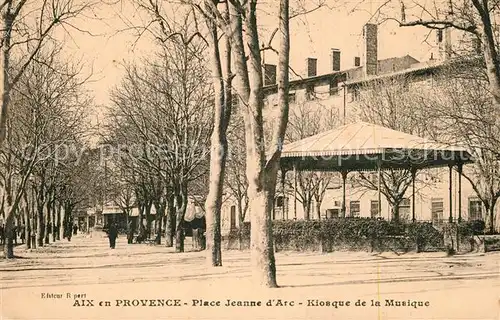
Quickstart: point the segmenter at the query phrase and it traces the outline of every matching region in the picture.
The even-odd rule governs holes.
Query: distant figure
[[[141,243],[147,239],[146,236],[146,231],[143,225],[139,226],[139,233],[136,239],[137,243]]]
[[[108,232],[108,236],[111,250],[115,248],[116,240],[117,236],[118,238],[118,232],[117,228],[115,224],[111,224],[109,227]]]
[[[78,226],[79,225],[75,224],[73,226],[73,234],[76,235],[77,235],[78,230]]]
[[[67,223],[67,228],[65,230],[67,237],[67,238],[69,242],[71,241],[72,233],[72,225],[69,221],[69,223]]]
[[[24,225],[21,225],[20,230],[20,235],[21,243],[24,244],[25,242],[25,231],[26,229]]]
[[[16,246],[17,244],[17,226],[14,225],[13,228],[12,232],[13,236],[13,239]]]
[[[5,232],[3,223],[0,223],[0,244],[5,244]]]
[[[134,233],[132,221],[129,221],[127,227],[127,236],[128,244],[132,244],[133,243],[133,239]]]

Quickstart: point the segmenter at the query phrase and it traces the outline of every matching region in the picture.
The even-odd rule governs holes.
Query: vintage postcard
[[[436,0],[52,0],[1,0],[1,20],[0,205],[0,319],[220,319],[500,319],[500,305],[500,3],[495,0],[440,1]]]

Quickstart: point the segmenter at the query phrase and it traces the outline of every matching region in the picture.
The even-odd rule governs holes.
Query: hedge
[[[470,221],[462,222],[458,225],[459,234],[462,236],[471,236],[483,234],[485,229],[485,222],[481,220],[474,220]]]
[[[356,250],[381,251],[390,250],[407,251],[417,249],[417,251],[442,249],[443,245],[443,235],[429,223],[423,223],[397,224],[381,219],[353,217],[349,218],[338,218],[322,220],[273,220],[273,234],[276,251],[287,250],[307,251]],[[247,221],[243,226],[242,233],[243,246],[248,248],[250,243],[250,225]],[[228,247],[235,247],[234,243],[238,241],[238,231],[230,232]]]

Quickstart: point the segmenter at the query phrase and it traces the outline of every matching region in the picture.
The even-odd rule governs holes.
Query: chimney
[[[306,59],[307,77],[313,77],[317,75],[317,59],[315,58],[308,58]]]
[[[331,51],[331,57],[330,55],[331,61],[331,71],[340,71],[340,63],[341,53],[339,49],[332,48]]]
[[[272,85],[276,84],[277,69],[276,65],[272,64],[264,64],[264,86]]]
[[[357,67],[361,66],[361,60],[359,56],[355,56],[357,57],[354,57],[354,66]]]
[[[378,70],[378,41],[377,37],[378,29],[378,25],[369,23],[364,26],[363,30],[364,44],[364,72],[366,76],[376,75]]]

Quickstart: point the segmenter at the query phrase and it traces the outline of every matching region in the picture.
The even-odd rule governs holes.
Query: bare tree
[[[241,111],[245,125],[246,159],[246,172],[249,186],[248,190],[252,224],[252,259],[257,283],[276,288],[276,275],[272,237],[271,213],[274,205],[274,198],[279,161],[288,118],[288,99],[289,53],[290,43],[289,34],[290,6],[288,0],[280,1],[278,14],[279,20],[278,37],[280,41],[279,47],[278,79],[278,112],[276,129],[267,156],[263,125],[262,110],[264,106],[262,72],[261,46],[259,31],[257,1],[233,1],[225,2],[220,5],[218,1],[206,1],[202,2],[186,0],[181,2],[195,9],[208,21],[214,23],[221,32],[228,37],[231,48],[232,64],[235,76],[234,90],[242,107]],[[213,199],[221,199],[221,184],[214,184],[219,191],[213,193]],[[213,73],[220,75],[220,65],[213,63]],[[207,40],[212,48],[216,48],[213,37]],[[167,20],[158,18],[160,25]],[[216,217],[214,226],[218,229],[218,222]],[[219,170],[221,162],[217,162],[218,168],[215,172]],[[296,14],[302,14],[308,10],[300,11]],[[221,77],[216,77],[216,81],[221,81]],[[226,104],[230,101],[226,95]],[[271,43],[267,47],[272,48]]]
[[[154,59],[142,67],[130,65],[126,67],[126,75],[120,86],[112,92],[113,106],[111,111],[112,125],[111,131],[122,141],[137,141],[136,146],[128,144],[129,159],[148,177],[152,171],[163,179],[163,190],[171,192],[172,196],[165,195],[165,199],[171,199],[173,203],[166,207],[175,209],[176,251],[184,251],[183,241],[184,237],[183,223],[188,201],[188,185],[204,174],[202,168],[206,163],[207,150],[206,146],[212,127],[210,114],[212,90],[208,83],[201,52],[202,43],[193,41],[188,43],[179,40],[170,42],[161,47],[159,59]],[[135,155],[132,153],[134,148],[140,152]],[[149,188],[145,193],[153,193]],[[173,220],[167,218],[167,224]]]
[[[426,115],[423,99],[417,81],[410,76],[403,75],[376,80],[362,86],[359,102],[355,108],[356,115],[361,120],[376,124],[395,130],[423,137],[434,137],[438,134],[430,129],[433,124]],[[396,221],[400,220],[399,207],[408,189],[412,184],[413,178],[411,174],[415,174],[415,178],[420,186],[424,185],[428,186],[425,179],[419,179],[419,176],[431,174],[420,172],[412,172],[411,168],[399,170],[381,168],[380,183],[377,175],[360,172],[356,175],[359,186],[367,190],[378,191],[380,185],[380,191],[391,205],[392,219]]]
[[[29,66],[19,81],[18,85],[13,92],[13,102],[16,107],[13,111],[12,119],[8,121],[10,131],[7,137],[7,142],[3,149],[4,157],[3,186],[6,197],[6,227],[8,238],[11,244],[14,218],[29,179],[42,173],[42,181],[53,181],[57,174],[56,167],[61,149],[65,150],[70,148],[83,133],[84,118],[86,114],[82,108],[90,102],[84,90],[85,79],[80,79],[80,70],[78,66],[72,65],[60,59],[58,49],[47,52],[40,51],[36,61]],[[44,210],[50,207],[53,196],[53,190],[45,188],[47,184],[38,179],[39,184],[32,184],[33,187],[38,187],[39,195],[38,200],[44,199],[39,207],[40,211],[38,225],[39,246],[45,239],[44,227],[48,220],[47,211],[43,217]],[[6,258],[13,257],[12,246],[6,245]],[[12,188],[16,179],[16,189]]]
[[[466,82],[458,76],[455,68],[446,68],[437,80],[439,85],[433,88],[426,101],[426,113],[430,119],[439,120],[440,125],[439,130],[442,142],[462,145],[467,148],[474,158],[474,163],[464,167],[462,174],[471,185],[484,206],[488,214],[487,221],[489,225],[489,231],[493,233],[495,229],[495,210],[497,202],[500,197],[500,165],[498,136],[500,135],[500,127],[496,121],[500,115],[500,111],[492,101],[489,83],[481,77],[482,68],[469,68],[468,73],[477,77],[469,77]]]
[[[67,0],[55,1],[43,1],[31,2],[24,0],[2,0],[0,4],[0,9],[2,24],[2,33],[0,44],[2,51],[2,73],[3,77],[2,102],[0,117],[0,146],[6,138],[6,123],[8,116],[12,91],[28,67],[36,58],[39,52],[47,42],[54,42],[53,35],[58,26],[65,30],[72,29],[85,32],[72,24],[76,18],[92,10],[98,2],[82,1],[76,2]]]
[[[237,216],[238,222],[238,240],[240,249],[244,248],[243,247],[242,239],[243,241],[243,226],[248,210],[248,183],[245,172],[246,163],[245,162],[245,142],[243,124],[243,119],[236,113],[232,118],[228,131],[229,149],[229,154],[226,173],[225,176],[225,189],[230,199],[236,201]]]
[[[482,59],[492,102],[496,109],[500,109],[500,67],[498,61],[498,36],[499,28],[494,22],[500,11],[498,1],[494,0],[439,1],[435,0],[423,3],[412,0],[399,0],[395,1],[387,1],[376,10],[376,14],[374,18],[394,20],[402,27],[423,26],[431,30],[436,30],[442,34],[452,29],[470,36],[476,49]],[[449,43],[445,47],[445,55],[450,56],[453,51]]]
[[[318,107],[310,104],[297,104],[290,113],[289,126],[286,136],[286,139],[291,142],[306,138],[308,137],[333,128],[338,124],[338,120],[335,116],[335,112],[325,106]],[[318,220],[321,216],[321,205],[327,188],[341,188],[334,181],[335,174],[330,172],[297,172],[297,200],[302,204],[304,213],[304,219],[309,221],[313,209],[312,206],[313,200],[315,203],[315,212]],[[294,178],[289,173],[287,181],[287,193],[294,189]]]
[[[208,260],[214,266],[222,266],[221,239],[221,214],[222,198],[228,150],[227,131],[229,124],[233,99],[232,96],[232,79],[233,81],[231,43],[229,35],[223,36],[223,43],[224,51],[221,55],[219,40],[219,30],[217,21],[221,18],[229,20],[229,2],[226,2],[222,17],[218,17],[216,12],[212,11],[214,5],[217,6],[218,1],[212,1],[211,5],[206,4],[204,16],[208,29],[209,39],[209,48],[211,55],[211,67],[213,79],[215,99],[214,100],[214,127],[211,139],[210,164],[210,182],[209,193],[205,204],[207,227],[206,233],[207,237],[207,246]],[[225,65],[225,69],[223,72],[223,65]]]

